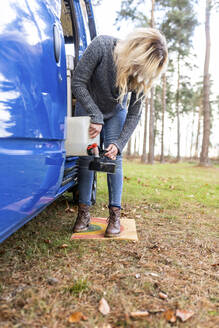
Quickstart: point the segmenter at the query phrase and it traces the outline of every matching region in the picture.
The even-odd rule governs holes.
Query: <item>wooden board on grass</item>
[[[104,235],[107,225],[107,219],[105,218],[91,218],[91,223],[88,230],[84,232],[77,233],[73,233],[71,237],[71,240],[78,239],[91,239],[110,240],[114,239],[123,240],[133,240],[137,241],[138,239],[136,229],[135,220],[133,219],[122,219],[120,220],[121,226],[121,232],[119,237],[108,238],[104,237]]]

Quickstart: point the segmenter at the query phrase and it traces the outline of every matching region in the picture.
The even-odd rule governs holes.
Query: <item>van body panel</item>
[[[23,1],[11,0],[0,4],[1,16],[7,17],[0,26],[0,156],[0,241],[4,239],[19,226],[31,218],[56,198],[61,185],[64,172],[65,157],[64,140],[66,132],[65,126],[67,106],[66,79],[66,63],[64,39],[56,8],[50,6],[51,2],[40,0]],[[54,24],[60,35],[60,60],[56,62],[54,51]]]

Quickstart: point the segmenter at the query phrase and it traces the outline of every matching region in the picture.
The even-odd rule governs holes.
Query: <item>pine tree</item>
[[[175,99],[176,103],[177,129],[177,161],[180,161],[181,157],[181,152],[180,147],[181,143],[180,138],[180,115],[181,111],[180,109],[181,105],[180,100],[181,74],[180,70],[182,63],[188,56],[191,49],[193,32],[197,22],[193,8],[193,0],[164,0],[166,1],[159,0],[165,8],[165,17],[163,23],[161,24],[161,28],[167,39],[169,51],[174,57],[176,61],[177,73],[177,86]]]
[[[210,134],[210,104],[209,100],[210,86],[209,68],[210,58],[210,14],[212,2],[212,0],[206,0],[205,21],[206,46],[205,57],[204,71],[203,88],[203,114],[204,118],[203,125],[203,134],[202,147],[200,159],[200,165],[203,166],[208,166],[209,164],[208,154],[209,150]]]

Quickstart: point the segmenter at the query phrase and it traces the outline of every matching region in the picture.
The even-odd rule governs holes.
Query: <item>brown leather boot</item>
[[[89,210],[90,206],[83,204],[79,204],[78,207],[78,215],[76,219],[75,226],[74,224],[73,231],[74,233],[78,232],[82,232],[87,230],[89,226],[90,222],[90,215]]]
[[[116,207],[110,207],[109,210],[110,215],[108,219],[107,218],[108,225],[105,232],[105,237],[116,237],[120,236],[120,208]]]

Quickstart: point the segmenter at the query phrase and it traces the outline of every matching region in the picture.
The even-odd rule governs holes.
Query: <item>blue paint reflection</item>
[[[63,134],[64,118],[66,114],[66,70],[64,42],[62,35],[62,42],[61,61],[59,65],[56,65],[53,46],[53,24],[56,23],[61,33],[61,29],[60,22],[55,20],[55,18],[48,9],[48,4],[43,1],[18,1],[13,0],[6,2],[0,2],[1,16],[7,17],[7,21],[3,19],[0,23],[0,41],[1,45],[0,50],[0,109],[1,111],[0,118],[3,123],[0,137],[12,136],[21,137],[56,138],[63,139]],[[57,11],[56,6],[54,3],[54,10]],[[61,74],[62,81],[58,78]],[[60,4],[60,0],[55,2]]]

